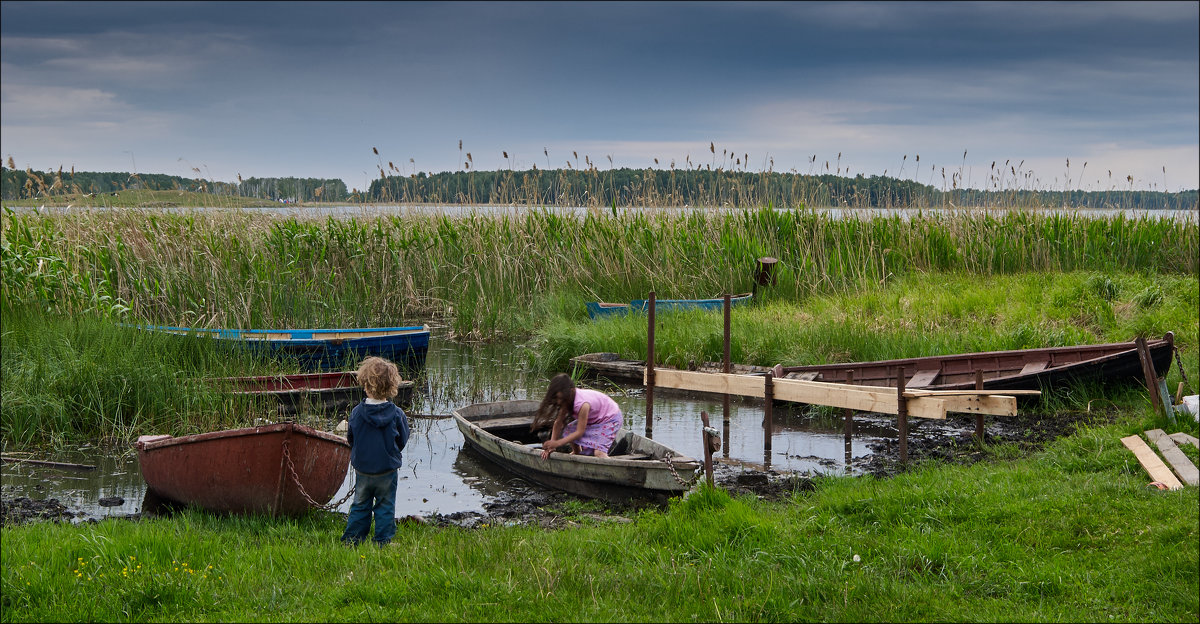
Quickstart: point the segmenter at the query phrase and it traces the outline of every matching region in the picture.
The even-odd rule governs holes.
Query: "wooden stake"
[[[975,418],[976,429],[975,434],[977,440],[981,445],[984,441],[985,433],[985,423],[983,414],[977,414]],[[983,390],[983,371],[980,369],[975,369],[975,386],[976,390]]]
[[[1146,386],[1150,395],[1150,399],[1155,411],[1162,410],[1162,400],[1159,395],[1159,391],[1156,372],[1153,363],[1147,344],[1144,338],[1140,336],[1135,339],[1136,348],[1141,362]]]
[[[844,441],[845,463],[847,471],[849,471],[852,459],[852,440],[853,418],[853,410],[846,408],[844,411]],[[850,369],[847,373],[847,384],[853,385],[854,381],[854,371]]]
[[[728,375],[731,371],[731,295],[725,294],[723,305],[724,314],[723,357],[723,372]],[[726,392],[723,396],[723,453],[725,457],[729,457],[730,433],[730,418],[731,414],[730,403],[730,395]]]
[[[711,488],[714,484],[712,458],[712,451],[708,440],[709,434],[707,430],[710,426],[709,421],[709,417],[706,411],[701,411],[701,417],[703,425],[702,432],[702,444],[704,451],[704,468],[708,484]]]
[[[773,427],[773,404],[774,396],[773,385],[774,378],[773,373],[767,372],[764,377],[764,418],[763,422],[764,436],[764,450],[768,457],[772,447],[771,435]]]

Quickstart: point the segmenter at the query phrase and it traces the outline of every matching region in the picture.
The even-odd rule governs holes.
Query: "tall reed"
[[[816,293],[844,292],[906,274],[945,271],[974,275],[1077,270],[1150,272],[1191,275],[1200,273],[1200,240],[1195,220],[1121,215],[1106,217],[1040,212],[918,212],[911,215],[831,214],[810,210],[622,210],[611,208],[578,213],[541,209],[495,215],[392,213],[336,218],[279,217],[237,210],[172,213],[139,210],[3,213],[3,275],[0,306],[31,305],[68,315],[92,311],[144,322],[202,327],[295,327],[396,325],[444,317],[459,338],[480,339],[530,331],[547,312],[582,318],[585,300],[627,301],[655,291],[659,297],[689,298],[750,291],[755,260],[763,255],[778,258],[776,285],[759,297],[796,301]]]

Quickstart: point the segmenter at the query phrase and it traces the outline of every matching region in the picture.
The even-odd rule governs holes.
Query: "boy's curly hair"
[[[397,395],[402,380],[397,365],[383,358],[373,356],[365,359],[356,372],[357,380],[363,387],[368,397],[375,399],[389,399]]]

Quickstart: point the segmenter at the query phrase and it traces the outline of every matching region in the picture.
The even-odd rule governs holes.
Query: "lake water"
[[[867,444],[896,437],[895,424],[890,418],[860,415],[855,418],[851,464],[846,463],[841,417],[822,416],[800,408],[774,408],[771,451],[764,451],[763,408],[761,399],[731,398],[729,437],[716,459],[749,469],[810,473],[857,473],[856,464],[871,454]],[[521,480],[465,448],[463,438],[450,418],[416,418],[401,470],[396,515],[466,512],[483,512],[485,503],[496,499]],[[96,471],[78,472],[24,463],[4,463],[2,475],[3,497],[56,498],[72,510],[85,512],[91,518],[117,517],[139,512],[146,489],[133,446],[112,449],[85,444],[50,455],[37,455],[36,459],[98,466]],[[434,415],[449,414],[453,409],[479,402],[542,398],[549,377],[528,372],[528,354],[522,345],[500,344],[477,346],[456,344],[433,336],[427,359],[426,385],[417,391],[413,413]],[[700,411],[708,411],[712,425],[722,429],[722,397],[659,389],[654,394],[654,439],[692,457],[702,458]],[[594,387],[610,394],[622,408],[628,429],[645,434],[646,395],[640,386],[596,382]],[[100,506],[100,498],[120,497],[125,502],[114,506]],[[341,500],[352,483],[350,474],[333,500]],[[348,511],[348,501],[338,509]]]

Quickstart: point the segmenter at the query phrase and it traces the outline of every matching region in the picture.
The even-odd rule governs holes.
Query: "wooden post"
[[[724,297],[724,333],[723,372],[727,374],[731,373],[731,295],[727,294]],[[729,393],[723,393],[723,453],[725,457],[729,457],[730,433],[730,397]]]
[[[844,440],[845,462],[847,472],[849,472],[852,459],[852,446],[853,410],[846,408],[844,411]],[[854,374],[853,370],[847,370],[847,385],[854,385]]]
[[[985,431],[984,414],[977,414],[975,418],[975,436],[979,444],[984,443]],[[980,369],[975,369],[975,390],[983,390],[983,371]]]
[[[899,450],[900,460],[902,464],[907,464],[907,440],[908,426],[907,419],[908,413],[906,399],[904,395],[905,389],[905,371],[902,365],[897,372],[898,425],[899,433]]]
[[[774,377],[772,372],[766,372],[764,380],[764,417],[763,421],[764,437],[764,453],[769,456],[772,446],[771,434],[773,427],[773,385]]]
[[[712,452],[708,437],[709,435],[707,430],[710,426],[709,421],[709,417],[706,411],[701,411],[701,417],[703,425],[702,432],[702,444],[704,451],[704,468],[708,484],[711,488],[714,485],[712,459]]]
[[[1159,395],[1159,389],[1157,381],[1157,376],[1147,344],[1144,338],[1140,336],[1135,339],[1136,347],[1140,358],[1146,385],[1150,396],[1150,400],[1156,412],[1163,409],[1163,404],[1162,399]]]
[[[653,399],[655,379],[655,318],[656,300],[655,291],[650,291],[648,302],[648,329],[646,371],[645,379],[646,389],[646,412],[645,435],[648,439],[653,437]]]

